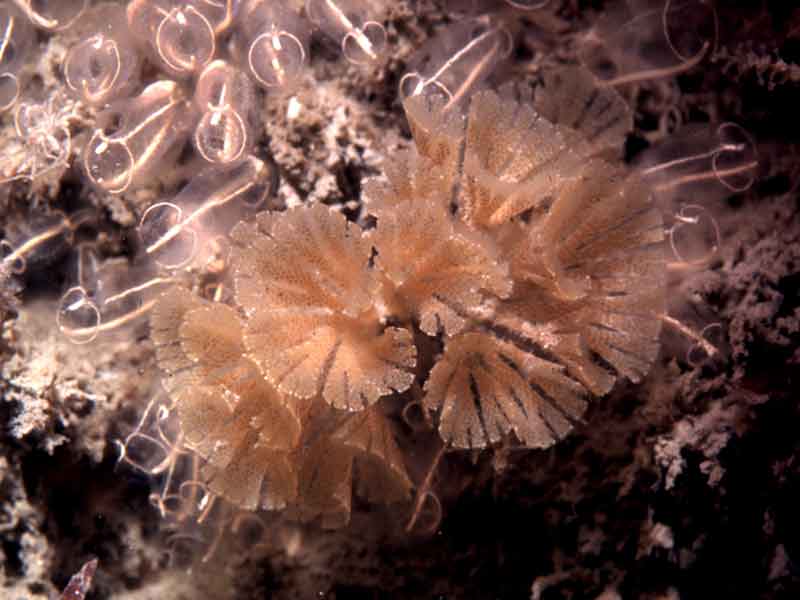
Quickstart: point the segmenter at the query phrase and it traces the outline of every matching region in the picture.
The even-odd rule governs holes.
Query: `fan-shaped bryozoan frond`
[[[608,152],[610,156],[620,157],[624,148],[626,135],[633,129],[633,118],[632,111],[621,97],[610,87],[598,88],[590,72],[577,67],[565,67],[546,71],[543,75],[543,86],[537,89],[534,106],[537,113],[552,123],[561,126],[562,133],[569,135],[570,130],[574,132],[574,138],[578,144],[583,140],[589,144],[593,153]]]
[[[445,207],[450,200],[451,192],[455,182],[454,173],[446,175],[444,170],[429,159],[414,152],[400,151],[389,161],[384,164],[384,177],[368,179],[363,184],[363,194],[368,204],[369,213],[376,215],[383,213],[393,213],[399,206],[410,199],[415,199],[415,208],[428,202],[438,203]]]
[[[529,107],[501,102],[498,96],[491,92],[481,92],[473,97],[468,118],[463,167],[462,192],[459,204],[465,220],[473,226],[481,228],[497,226],[530,209],[543,209],[545,201],[568,180],[580,173],[582,164],[590,150],[585,143],[576,143],[575,134],[565,135],[561,129],[540,116]]]
[[[466,327],[470,319],[487,310],[489,298],[508,296],[511,290],[511,282],[505,265],[499,258],[490,239],[454,221],[443,208],[441,203],[420,201],[416,199],[397,204],[392,211],[380,211],[377,225],[369,237],[377,251],[376,264],[389,281],[385,291],[388,313],[405,321],[410,313],[418,320],[420,329],[431,337],[442,330],[448,335],[457,334]]]
[[[323,528],[333,528],[344,526],[349,522],[352,500],[353,470],[354,450],[333,442],[327,438],[321,438],[312,443],[302,456],[298,472],[300,497],[302,501],[292,508],[291,514],[301,521],[309,521],[320,517]]]
[[[455,112],[444,114],[445,100],[439,97],[410,96],[404,104],[415,143],[415,152],[400,152],[384,165],[384,178],[367,180],[364,184],[364,195],[368,199],[370,212],[376,215],[382,211],[395,213],[398,204],[411,200],[415,200],[415,211],[421,205],[431,202],[447,207],[450,203],[453,190],[459,174],[461,149],[463,144],[465,120]]]
[[[404,101],[404,106],[418,154],[428,160],[440,172],[443,179],[441,192],[448,196],[458,173],[461,147],[463,140],[465,123],[463,117],[456,112],[445,111],[445,99],[438,96],[412,96]]]
[[[365,189],[371,204],[375,200],[379,226],[372,235],[378,253],[376,264],[384,268],[397,291],[414,279],[409,273],[430,261],[434,265],[444,236],[428,221],[428,211],[447,221],[451,204],[460,220],[455,229],[469,231],[495,269],[511,282],[510,293],[498,285],[477,286],[466,277],[457,281],[483,291],[482,302],[452,311],[460,318],[444,331],[453,336],[426,384],[428,409],[441,408],[440,431],[444,440],[457,447],[483,447],[513,430],[524,445],[544,446],[563,435],[584,410],[583,389],[601,396],[610,390],[619,374],[638,382],[655,359],[664,305],[663,222],[641,180],[602,158],[613,158],[610,149],[622,140],[629,114],[612,90],[593,91],[579,73],[571,72],[547,82],[551,88],[575,92],[562,106],[542,100],[536,103],[559,123],[554,124],[530,108],[501,102],[494,92],[477,93],[471,101],[462,149],[447,132],[454,117],[437,113],[434,105],[410,105],[409,118],[413,124],[423,106],[426,137],[415,153],[392,165],[388,184],[372,183]],[[438,156],[459,156],[454,180],[442,188],[454,192],[443,201],[429,201],[419,190],[435,190],[443,179]],[[417,245],[413,227],[404,224],[390,251],[384,240],[404,220],[418,219],[427,237]],[[558,384],[545,389],[546,370],[521,366],[536,361],[558,370]],[[604,105],[611,112],[602,126],[597,123],[598,112]],[[414,313],[426,334],[437,331],[424,323],[425,313]],[[447,289],[443,281],[430,276],[431,288]],[[493,269],[478,268],[488,278]]]
[[[195,363],[187,356],[182,346],[178,331],[185,315],[191,310],[205,306],[201,299],[182,287],[174,287],[163,294],[151,314],[150,325],[152,338],[156,346],[156,357],[159,365],[165,376],[162,380],[163,387],[170,393],[192,386],[196,381],[198,374],[194,372]]]
[[[579,419],[586,407],[583,388],[563,373],[563,367],[541,359],[489,334],[475,332],[460,336],[447,343],[445,353],[433,369],[426,385],[425,406],[432,410],[441,410],[439,432],[445,442],[459,448],[481,448],[501,440],[505,434],[513,430],[521,442],[530,447],[547,447],[570,431],[572,421]]]
[[[265,382],[261,381],[259,385],[252,386],[248,395],[237,395],[221,387],[197,388],[177,396],[177,409],[185,436],[185,444],[207,460],[201,473],[210,491],[225,498],[236,505],[249,510],[282,508],[297,499],[297,478],[291,453],[296,445],[300,430],[299,423],[291,410],[281,403],[281,397]]]
[[[238,245],[232,252],[237,300],[248,316],[245,326],[244,343],[248,354],[261,368],[268,380],[285,392],[305,399],[320,393],[333,407],[350,410],[361,410],[385,395],[407,389],[414,378],[410,371],[416,364],[416,351],[409,330],[382,326],[373,303],[378,289],[377,279],[368,266],[372,248],[362,237],[362,231],[325,207],[317,205],[288,211],[279,217],[262,217],[258,228],[241,224],[233,234]]]
[[[163,295],[151,318],[152,334],[157,345],[157,357],[162,368],[168,375],[164,383],[174,400],[186,445],[206,460],[203,475],[210,490],[247,509],[282,507],[295,498],[297,490],[296,476],[289,460],[289,454],[299,442],[300,422],[292,407],[266,382],[256,366],[243,356],[242,329],[238,314],[228,306],[206,303],[181,288],[173,288]]]
[[[534,225],[520,225],[513,235],[502,243],[508,250],[517,284],[511,297],[498,308],[496,322],[510,330],[517,331],[561,359],[579,379],[597,395],[606,393],[613,384],[613,377],[597,366],[597,360],[633,381],[639,381],[649,369],[658,351],[658,339],[665,302],[665,269],[662,243],[664,238],[661,217],[651,204],[648,191],[636,178],[625,174],[600,161],[590,161],[581,177],[564,186],[547,216]],[[547,335],[540,334],[543,324],[548,326]],[[524,238],[513,245],[508,243],[519,236]]]
[[[388,418],[375,405],[361,412],[349,414],[329,433],[316,434],[315,427],[320,422],[308,424],[307,431],[311,431],[308,442],[299,454],[299,491],[300,501],[291,511],[298,519],[306,521],[320,517],[324,527],[338,527],[349,522],[354,484],[359,496],[372,502],[391,503],[408,500],[412,484],[407,473],[403,457],[394,437],[394,433]]]
[[[357,484],[361,496],[373,502],[391,503],[408,499],[412,483],[408,476],[401,451],[395,440],[393,429],[389,420],[376,406],[349,417],[345,422],[331,437],[345,447],[355,451],[355,465],[358,473]]]

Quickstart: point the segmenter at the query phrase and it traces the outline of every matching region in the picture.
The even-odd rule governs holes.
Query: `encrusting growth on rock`
[[[465,117],[427,96],[412,96],[404,102],[416,149],[392,158],[384,178],[365,182],[366,209],[377,222],[367,231],[320,204],[261,214],[233,229],[230,261],[235,296],[233,306],[210,303],[178,288],[163,294],[151,321],[166,388],[174,400],[187,445],[206,461],[202,474],[208,490],[246,509],[288,507],[288,513],[304,520],[319,517],[330,527],[348,522],[353,490],[372,503],[408,500],[413,485],[397,440],[392,404],[379,401],[416,387],[423,390],[422,406],[438,418],[438,432],[447,447],[481,449],[513,433],[523,446],[545,448],[566,435],[583,414],[590,396],[607,394],[618,376],[640,381],[655,358],[666,294],[662,223],[647,187],[612,156],[620,149],[631,116],[613,90],[592,90],[582,72],[568,69],[544,81],[548,97],[567,92],[571,101],[559,104],[537,96],[532,108],[483,91],[474,95]],[[425,337],[440,340],[441,355],[427,356],[437,344],[418,344]]]

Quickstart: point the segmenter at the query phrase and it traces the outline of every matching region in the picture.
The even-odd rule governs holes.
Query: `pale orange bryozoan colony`
[[[589,397],[606,394],[619,376],[640,381],[656,357],[665,297],[665,268],[662,221],[646,186],[616,158],[630,124],[630,113],[612,90],[594,90],[580,70],[567,70],[545,80],[544,92],[531,106],[502,101],[493,91],[475,94],[465,117],[449,111],[437,100],[415,95],[404,101],[416,149],[387,161],[386,178],[365,182],[366,207],[376,225],[367,230],[319,204],[261,215],[234,228],[230,265],[235,292],[232,306],[207,302],[180,288],[164,294],[152,317],[153,335],[187,445],[206,461],[201,475],[210,491],[243,508],[284,509],[304,520],[321,516],[328,526],[348,522],[353,487],[370,502],[407,500],[414,485],[406,468],[391,406],[380,399],[422,388],[422,406],[432,414],[446,447],[481,449],[513,434],[525,447],[547,447],[565,435],[585,411]],[[439,341],[441,353],[424,359],[431,345],[418,343],[427,338]]]

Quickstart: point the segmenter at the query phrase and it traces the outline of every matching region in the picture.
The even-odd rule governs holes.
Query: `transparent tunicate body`
[[[221,60],[216,60],[205,68],[198,79],[195,89],[194,104],[200,116],[193,138],[194,146],[205,161],[215,164],[231,164],[242,160],[251,149],[254,139],[255,120],[254,116],[255,94],[252,84],[248,76],[237,68]]]
[[[30,26],[26,17],[6,3],[0,6],[0,112],[10,109],[14,105],[20,94],[19,71],[24,64],[34,40],[34,31]]]
[[[75,285],[69,288],[62,297],[57,309],[56,322],[60,332],[75,344],[85,344],[95,340],[101,334],[119,330],[138,322],[150,312],[157,296],[165,287],[173,282],[172,278],[159,276],[146,266],[133,266],[124,257],[101,261],[92,247],[82,244],[77,250]]]
[[[713,51],[717,38],[717,18],[712,3],[701,0],[630,0],[616,6],[599,19],[579,43],[578,54],[583,65],[594,74],[599,85],[616,85],[673,76],[695,66]]]
[[[307,63],[308,53],[308,30],[299,14],[290,8],[268,0],[249,0],[240,12],[239,41],[241,59],[256,82],[264,88],[289,90],[297,83]]]
[[[674,134],[670,139],[646,152],[640,160],[641,173],[654,183],[655,191],[662,194],[680,187],[701,185],[708,182],[719,184],[732,193],[748,190],[756,178],[759,162],[756,144],[750,134],[740,126],[730,121],[708,127],[692,127]]]
[[[101,4],[88,11],[80,26],[85,31],[80,40],[70,48],[64,63],[64,76],[67,86],[75,96],[90,105],[99,106],[129,94],[138,82],[138,74],[140,66],[139,54],[129,33],[125,20],[125,12],[121,6],[114,4]]]
[[[19,275],[26,273],[31,267],[35,267],[39,264],[45,264],[64,253],[72,242],[75,230],[85,219],[86,215],[77,215],[72,219],[60,212],[56,211],[51,213],[30,216],[25,224],[25,230],[0,241],[0,263],[4,272]]]
[[[243,162],[230,167],[210,167],[195,177],[172,199],[154,204],[145,211],[139,224],[139,234],[146,254],[160,266],[167,269],[177,269],[202,261],[209,256],[208,246],[210,241],[227,233],[234,224],[264,208],[267,198],[272,190],[275,173],[262,161],[249,155]]]
[[[79,344],[86,344],[96,339],[101,319],[99,310],[94,302],[88,295],[85,289],[78,285],[67,290],[60,300],[56,316],[56,322],[60,332],[74,343]]]
[[[387,37],[385,27],[376,19],[381,7],[375,2],[361,2],[353,0],[307,0],[305,7],[305,14],[311,22],[339,44],[343,55],[350,63],[362,64],[375,63],[387,49]]]
[[[192,105],[184,99],[178,86],[173,81],[159,81],[150,85],[137,97],[118,101],[98,115],[97,128],[87,144],[83,156],[85,170],[93,184],[110,193],[122,193],[145,175],[163,167],[163,160],[185,140],[193,121]]]
[[[148,47],[157,61],[167,72],[176,77],[189,77],[198,72],[212,60],[217,49],[215,24],[211,22],[202,9],[208,6],[207,2],[181,2],[177,0],[134,0],[127,5],[127,20],[130,31],[140,42]]]
[[[727,122],[709,126],[689,126],[675,133],[665,141],[645,151],[637,161],[639,174],[650,184],[654,196],[667,216],[666,231],[672,256],[671,269],[680,271],[706,267],[717,259],[721,244],[720,230],[714,215],[717,211],[714,203],[729,195],[746,191],[754,182],[758,174],[759,161],[756,143],[747,131],[735,123]]]
[[[26,15],[34,25],[45,30],[56,31],[68,28],[77,22],[89,5],[89,0],[13,0]]]
[[[235,21],[240,8],[243,3],[242,0],[194,0],[193,4],[201,14],[202,13],[211,24],[217,34],[221,33],[229,29]]]
[[[480,87],[481,83],[489,76],[498,64],[509,56],[513,46],[511,34],[503,27],[490,22],[485,18],[480,17],[459,22],[445,29],[416,52],[411,59],[412,70],[403,76],[400,82],[400,94],[402,99],[417,95],[441,97],[447,110],[461,103]]]

